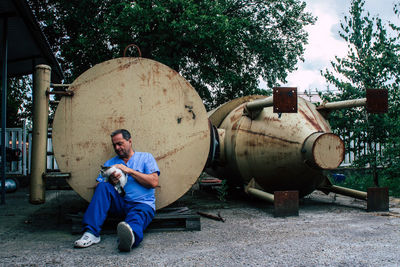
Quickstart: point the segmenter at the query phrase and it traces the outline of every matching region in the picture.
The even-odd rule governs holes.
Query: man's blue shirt
[[[126,164],[118,155],[112,158],[104,163],[104,167],[109,167],[116,164],[122,164],[132,169],[145,174],[150,174],[156,172],[160,176],[160,171],[156,162],[152,154],[144,152],[135,152]],[[155,188],[147,188],[138,183],[134,178],[128,175],[128,179],[127,183],[124,188],[126,194],[124,198],[126,202],[135,203],[143,203],[151,206],[155,211]],[[96,181],[104,182],[104,178],[99,174]]]

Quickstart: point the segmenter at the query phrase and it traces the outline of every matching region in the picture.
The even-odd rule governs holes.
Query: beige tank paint
[[[298,102],[298,113],[285,113],[280,115],[274,112],[272,107],[264,108],[258,117],[253,120],[243,114],[245,103],[236,108],[226,116],[219,128],[226,130],[224,142],[226,165],[222,166],[220,174],[227,178],[239,180],[247,184],[252,178],[266,191],[271,193],[278,190],[299,190],[300,195],[305,195],[312,192],[322,182],[324,178],[320,169],[313,168],[306,164],[302,150],[303,144],[307,137],[316,132],[331,132],[329,125],[317,110],[313,104],[299,97]]]
[[[166,206],[175,201],[191,188],[202,171],[208,156],[210,135],[206,111],[201,99],[191,85],[175,71],[160,63],[149,59],[125,57],[111,60],[98,64],[85,72],[74,81],[68,89],[74,91],[74,97],[63,97],[58,106],[53,123],[53,142],[55,156],[61,171],[71,173],[68,183],[81,196],[89,202],[93,194],[95,183],[101,164],[115,155],[111,144],[110,133],[119,128],[128,129],[132,134],[133,146],[136,151],[143,151],[153,153],[161,172],[159,179],[159,186],[156,190],[156,205],[158,209]]]

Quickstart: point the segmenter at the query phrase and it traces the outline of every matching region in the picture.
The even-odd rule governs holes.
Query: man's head
[[[115,153],[121,158],[129,159],[132,155],[133,153],[131,135],[128,130],[122,129],[118,129],[111,134],[112,143],[114,148]]]

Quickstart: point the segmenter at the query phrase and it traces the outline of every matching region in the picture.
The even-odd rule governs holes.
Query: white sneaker
[[[119,240],[119,242],[118,249],[121,251],[127,252],[131,251],[132,245],[134,244],[135,238],[132,230],[130,226],[125,222],[120,222],[117,227],[117,232]]]
[[[85,248],[97,243],[99,243],[101,239],[99,238],[101,237],[96,237],[96,236],[89,232],[85,232],[80,239],[75,241],[74,246],[74,247],[81,248]]]

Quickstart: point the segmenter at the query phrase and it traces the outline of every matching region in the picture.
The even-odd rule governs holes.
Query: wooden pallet
[[[186,207],[182,207],[180,208],[165,208],[158,211],[150,224],[146,230],[148,232],[176,231],[201,231],[200,216],[196,214],[191,210]],[[82,229],[82,224],[83,214],[82,212],[74,214],[67,214],[65,218],[72,222],[71,228],[72,234],[77,234],[81,233]],[[107,218],[103,226],[102,233],[110,234],[115,233],[117,224],[124,219],[118,218]]]
[[[192,211],[186,207],[181,208],[166,208],[161,210],[157,212],[152,222],[147,229],[149,231],[201,231],[200,216]]]

